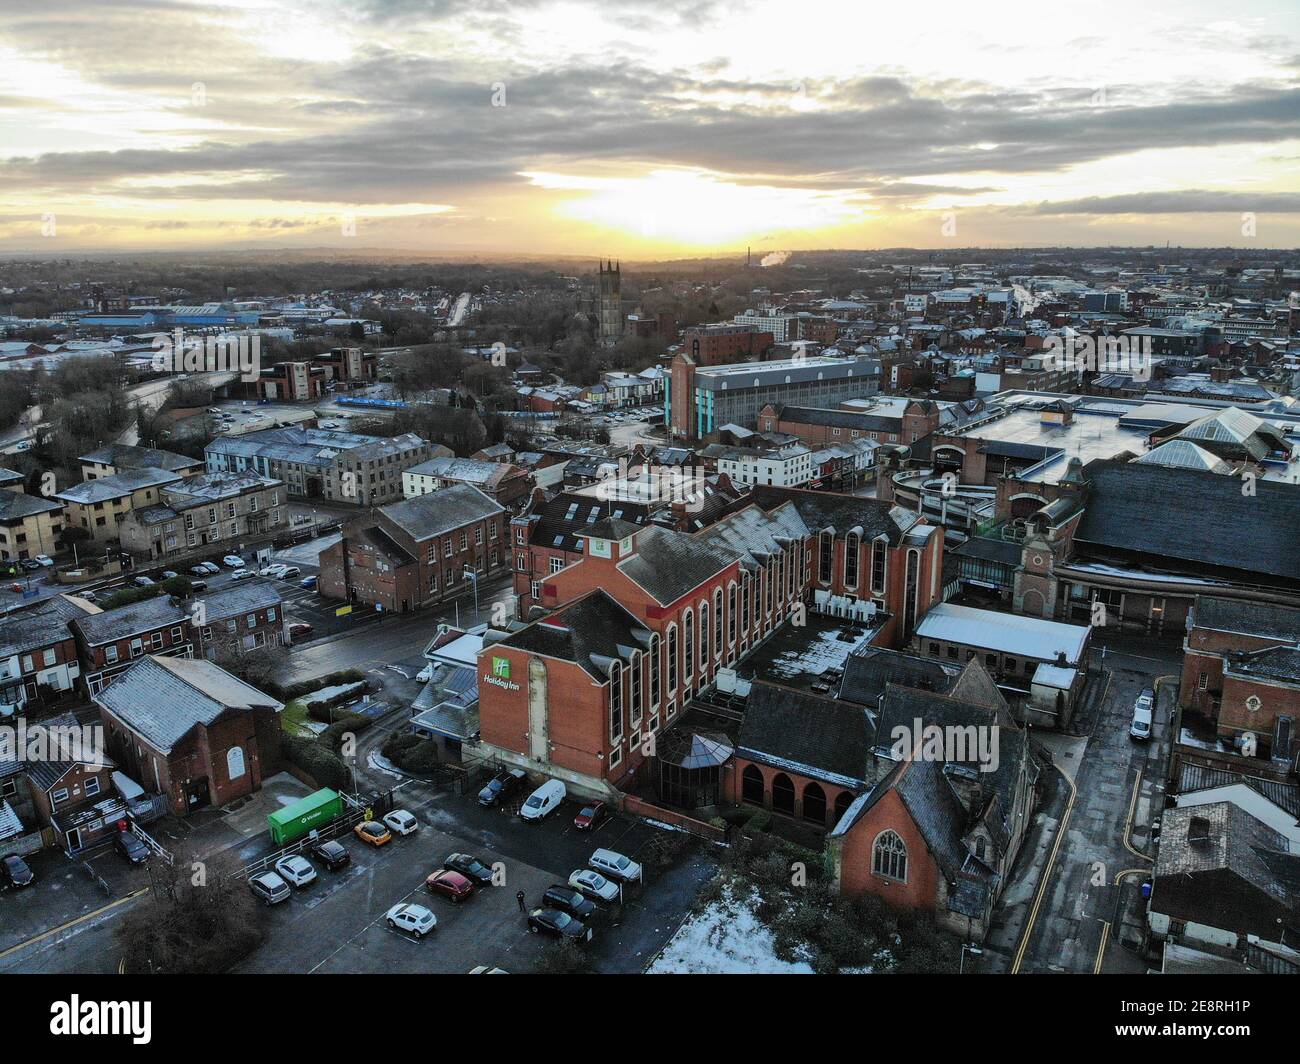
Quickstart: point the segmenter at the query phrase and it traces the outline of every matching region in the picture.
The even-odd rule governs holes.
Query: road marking
[[[1143,768],[1139,768],[1134,784],[1128,814],[1122,832],[1122,841],[1125,848],[1140,859],[1150,862],[1152,858],[1138,850],[1131,844],[1129,840],[1143,773]]]
[[[1102,921],[1102,934],[1097,953],[1093,971],[1093,975],[1100,974],[1108,941],[1110,929],[1110,923],[1106,921]]]
[[[1070,819],[1077,795],[1077,790],[1074,781],[1062,771],[1062,776],[1066,781],[1070,789],[1070,796],[1045,870],[1042,878],[1014,960],[1011,974],[1018,974],[1020,969],[1032,930],[1055,865],[1056,859]]]
[[[0,952],[0,959],[4,958],[66,930],[99,916],[149,892],[150,888],[143,887],[91,912],[64,923],[41,934]]]

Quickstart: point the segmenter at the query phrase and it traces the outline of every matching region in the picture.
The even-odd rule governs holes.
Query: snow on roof
[[[1037,666],[1032,679],[1033,685],[1039,685],[1067,691],[1071,688],[1078,674],[1077,670],[1044,663]]]
[[[1090,632],[1090,626],[1079,626],[1029,617],[944,603],[931,608],[916,629],[918,637],[989,649],[1022,657],[1053,661],[1059,652],[1064,652],[1070,664],[1078,664]]]

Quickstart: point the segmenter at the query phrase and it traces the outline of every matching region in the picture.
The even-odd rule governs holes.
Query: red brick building
[[[208,661],[147,656],[134,664],[96,696],[105,730],[107,748],[128,775],[148,789],[167,796],[177,816],[208,805],[221,806],[260,789],[264,779],[280,770],[280,703]]]
[[[406,612],[444,600],[464,589],[467,570],[488,578],[504,571],[510,560],[505,509],[472,486],[456,485],[379,508],[345,525],[340,541],[320,552],[319,592],[323,597],[364,604],[391,611]]]
[[[761,331],[750,325],[720,323],[688,327],[683,331],[682,348],[698,366],[719,365],[760,358],[775,344],[774,334],[769,331]]]

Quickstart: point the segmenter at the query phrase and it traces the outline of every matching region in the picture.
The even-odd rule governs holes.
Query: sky
[[[0,0],[0,251],[41,253],[239,248],[377,248],[437,255],[504,253],[599,255],[626,259],[789,249],[1081,245],[1300,246],[1300,25],[1293,0],[1111,2],[1070,5],[839,0],[316,0],[310,4],[269,0]]]

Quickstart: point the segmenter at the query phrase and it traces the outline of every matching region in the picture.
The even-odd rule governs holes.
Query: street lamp
[[[463,567],[463,576],[471,581],[473,586],[474,600],[475,624],[479,622],[478,578],[478,571],[467,565]]]
[[[968,952],[973,956],[982,956],[983,951],[981,948],[963,943],[961,947],[961,952],[959,962],[959,974],[964,974],[964,957]]]

